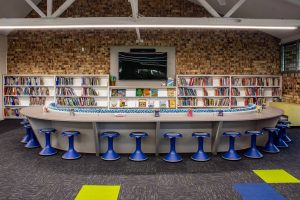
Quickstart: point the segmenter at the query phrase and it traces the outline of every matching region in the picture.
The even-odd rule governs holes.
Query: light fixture
[[[24,29],[98,29],[96,28],[103,29],[118,29],[125,28],[123,29],[132,28],[136,28],[153,29],[157,28],[162,29],[247,29],[268,30],[294,30],[298,28],[295,26],[247,26],[239,25],[241,26],[233,25],[132,25],[129,24],[125,25],[121,24],[111,25],[105,24],[107,25],[94,25],[90,24],[92,25],[33,25],[29,26],[25,25],[7,26],[1,26],[0,24],[0,30],[11,29],[17,30]]]

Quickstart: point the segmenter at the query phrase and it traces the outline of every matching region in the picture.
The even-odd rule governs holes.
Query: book
[[[146,108],[147,100],[145,99],[139,99],[138,101],[140,109],[141,108]]]
[[[167,103],[166,100],[160,100],[159,102],[160,108],[166,108],[167,107]]]
[[[148,105],[149,108],[154,108],[155,106],[155,101],[153,100],[149,100]]]
[[[175,89],[172,89],[168,88],[167,91],[167,96],[170,97],[175,97]]]
[[[125,97],[126,95],[126,89],[118,89],[118,96],[121,97]]]
[[[176,100],[169,100],[169,108],[176,108]]]
[[[151,92],[149,88],[145,88],[143,91],[143,96],[148,97],[150,96]]]
[[[136,96],[138,97],[143,96],[144,92],[145,91],[141,88],[137,88],[136,91]]]
[[[116,89],[112,89],[111,94],[112,97],[116,97],[118,94],[118,90]]]
[[[154,97],[158,97],[158,89],[154,88],[151,88],[151,96]]]

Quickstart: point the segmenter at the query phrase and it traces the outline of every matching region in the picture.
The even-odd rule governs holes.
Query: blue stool
[[[136,138],[136,148],[135,152],[130,155],[129,158],[130,160],[137,161],[143,161],[148,159],[148,157],[142,152],[141,145],[141,139],[149,136],[148,135],[148,134],[144,132],[132,132],[131,134],[130,132],[130,137],[135,138]]]
[[[251,158],[262,158],[263,156],[257,148],[256,144],[256,140],[257,136],[259,136],[263,134],[263,132],[261,131],[246,131],[245,134],[247,135],[251,135],[251,146],[244,154],[244,156]]]
[[[28,142],[30,139],[30,132],[26,130],[28,129],[25,128],[25,125],[29,124],[28,120],[23,119],[25,120],[21,121],[21,125],[23,125],[23,127],[24,127],[26,131],[25,136],[24,135],[21,141],[21,143],[25,143],[24,144],[28,143]]]
[[[68,137],[69,141],[69,146],[67,152],[64,153],[62,157],[63,159],[72,160],[80,158],[82,156],[75,150],[74,145],[74,136],[79,136],[80,134],[80,132],[78,131],[65,131],[61,134],[64,136]]]
[[[26,132],[29,133],[29,140],[26,144],[25,147],[28,148],[35,148],[40,147],[40,145],[35,136],[33,132],[32,128],[30,124],[26,124],[24,127],[26,128]]]
[[[39,155],[48,156],[53,155],[57,153],[57,150],[51,146],[51,134],[56,132],[56,129],[52,128],[43,128],[45,129],[40,129],[40,133],[45,134],[45,147],[40,151]]]
[[[170,152],[166,155],[164,155],[166,156],[162,159],[168,162],[178,162],[182,161],[182,157],[178,154],[176,152],[176,139],[178,138],[182,138],[182,134],[178,133],[165,133],[163,136],[170,139]]]
[[[291,122],[286,120],[281,120],[277,123],[279,124],[283,124],[287,125],[287,128],[283,130],[283,134],[282,139],[287,143],[291,143],[292,141],[288,135],[287,136],[287,132],[286,129],[291,127],[289,127],[289,124],[291,124]]]
[[[110,131],[108,132],[104,132],[100,134],[100,136],[105,137],[107,137],[108,141],[108,148],[106,152],[100,157],[104,160],[112,161],[117,160],[120,158],[120,155],[114,151],[113,144],[113,138],[116,137],[120,136],[121,135],[117,132]]]
[[[269,133],[269,137],[267,142],[263,150],[266,152],[271,153],[277,153],[281,151],[274,145],[274,135],[277,135],[279,130],[278,128],[274,128],[270,127],[271,128],[263,128],[263,131],[267,131]]]
[[[228,131],[230,132],[225,132],[224,131],[223,136],[229,136],[229,150],[222,156],[224,159],[233,161],[240,160],[241,158],[241,157],[235,150],[235,137],[240,137],[241,135],[242,134],[238,132]]]
[[[282,148],[287,148],[288,146],[288,145],[283,139],[284,132],[287,128],[288,126],[284,124],[280,124],[282,123],[278,124],[277,123],[276,128],[280,129],[279,130],[278,134],[278,138],[275,144],[277,147]]]
[[[191,156],[191,159],[195,161],[206,161],[210,160],[210,158],[206,152],[204,152],[203,147],[203,142],[204,138],[206,138],[210,137],[210,134],[209,133],[201,132],[194,132],[193,134],[192,132],[192,137],[197,138],[198,138],[198,151]]]

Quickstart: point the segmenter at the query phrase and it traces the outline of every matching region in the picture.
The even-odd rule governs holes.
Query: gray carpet
[[[290,129],[290,135],[294,140],[289,149],[284,150],[279,154],[274,155],[266,154],[264,158],[259,160],[248,159],[243,157],[242,161],[235,162],[225,161],[219,156],[213,156],[212,160],[204,163],[195,162],[190,160],[188,155],[183,155],[184,161],[180,163],[173,164],[167,163],[158,158],[151,156],[149,160],[145,162],[136,163],[128,160],[127,155],[123,155],[120,160],[111,162],[106,162],[93,155],[84,154],[81,159],[72,161],[66,161],[61,159],[62,152],[55,156],[47,157],[42,157],[38,155],[39,149],[27,149],[19,142],[24,132],[16,120],[7,120],[0,123],[0,200],[4,199],[15,200],[19,199],[42,200],[68,200],[74,199],[83,184],[108,185],[121,185],[121,190],[119,196],[120,200],[203,200],[229,200],[242,199],[238,193],[233,189],[233,185],[237,183],[262,183],[264,182],[251,171],[254,169],[283,169],[300,179],[300,130],[296,129]],[[296,200],[300,200],[300,184],[271,184],[275,189],[287,199]]]

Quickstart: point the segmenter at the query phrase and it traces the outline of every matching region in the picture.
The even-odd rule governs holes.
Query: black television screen
[[[119,79],[122,80],[167,80],[167,52],[119,52]]]

